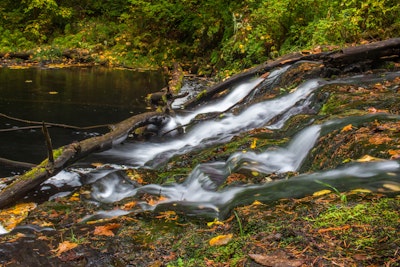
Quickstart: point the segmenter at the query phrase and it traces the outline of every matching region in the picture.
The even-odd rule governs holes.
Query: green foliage
[[[34,43],[26,39],[25,35],[21,32],[17,30],[12,30],[6,29],[1,26],[0,27],[0,48],[2,52],[13,52],[21,50],[26,50],[34,46]]]
[[[27,50],[39,45],[50,45],[59,49],[74,48],[83,48],[99,54],[98,59],[102,60],[100,54],[105,51],[111,52],[116,61],[131,64],[167,65],[176,60],[208,65],[218,69],[230,68],[224,75],[229,75],[236,70],[241,70],[287,52],[319,45],[339,45],[366,40],[372,40],[396,37],[400,34],[400,5],[397,1],[387,0],[382,1],[374,0],[325,1],[321,0],[287,0],[273,1],[251,0],[238,1],[218,0],[207,0],[203,1],[187,0],[178,1],[172,0],[149,1],[143,0],[75,0],[67,1],[45,0],[3,0],[0,4],[0,16],[1,28],[0,51]],[[207,72],[211,72],[213,68],[206,66]]]

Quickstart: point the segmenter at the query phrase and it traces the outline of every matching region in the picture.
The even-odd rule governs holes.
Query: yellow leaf
[[[349,125],[344,126],[341,131],[342,132],[344,132],[351,131],[353,128],[352,124],[347,124]]]
[[[74,193],[69,199],[69,201],[80,201],[79,193]]]
[[[331,193],[331,190],[325,189],[323,190],[321,190],[313,193],[313,196],[320,196],[325,195]]]
[[[389,190],[394,191],[396,192],[400,191],[400,185],[396,184],[384,184],[383,187],[387,189],[391,189]]]
[[[364,155],[363,157],[355,161],[360,162],[365,162],[378,161],[382,161],[382,159],[370,156],[371,155]]]
[[[55,95],[59,93],[56,91],[49,91],[48,93],[51,95]]]
[[[258,205],[265,205],[263,203],[257,200],[255,200],[251,205],[257,206]]]
[[[96,226],[94,231],[94,235],[114,236],[114,234],[111,230],[115,229],[120,227],[121,225],[117,223],[111,223],[103,226]]]
[[[257,144],[257,138],[254,138],[250,147],[251,149],[255,149]]]
[[[26,218],[29,212],[30,211],[36,208],[37,205],[34,203],[21,203],[14,206],[0,211],[0,222],[7,231],[10,231],[16,227],[20,222]]]
[[[67,241],[63,241],[65,242],[60,243],[57,249],[51,251],[56,252],[56,255],[59,256],[64,252],[68,251],[78,246],[78,244],[76,243],[71,242]]]
[[[233,236],[233,234],[230,234],[226,235],[220,235],[213,238],[209,241],[210,246],[219,246],[227,244],[232,238]]]
[[[214,221],[210,222],[207,223],[207,226],[210,227],[214,225],[224,225],[224,223],[215,218]]]
[[[257,176],[260,174],[256,171],[252,171],[251,173],[253,176]]]
[[[372,191],[368,189],[358,188],[359,189],[354,189],[349,192],[351,193],[371,193]]]

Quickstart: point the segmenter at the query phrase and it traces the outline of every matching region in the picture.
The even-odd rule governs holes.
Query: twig
[[[3,158],[0,158],[0,163],[3,165],[15,167],[20,168],[25,168],[27,169],[32,168],[36,166],[36,164],[35,164],[24,162],[15,161]]]
[[[54,164],[54,160],[53,149],[51,139],[47,128],[44,122],[42,122],[42,131],[45,137],[45,140],[48,153],[48,158],[49,162],[53,165]]]
[[[9,132],[14,131],[25,130],[38,129],[43,127],[41,126],[27,126],[25,127],[15,127],[7,129],[0,129],[0,132]]]
[[[84,130],[98,128],[110,127],[110,124],[97,125],[91,126],[81,127],[64,124],[62,124],[46,122],[46,125],[55,127],[71,129],[78,130]],[[26,120],[14,117],[1,113],[0,112],[0,116],[8,119],[25,123],[29,124],[33,124],[42,125],[43,122]],[[1,129],[0,131],[4,131],[6,130]],[[22,129],[23,129],[23,127],[19,128]]]

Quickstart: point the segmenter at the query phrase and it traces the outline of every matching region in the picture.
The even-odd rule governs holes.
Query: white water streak
[[[156,158],[169,158],[177,154],[183,154],[194,147],[200,148],[208,143],[218,143],[230,140],[232,136],[241,132],[263,126],[277,116],[283,114],[294,106],[300,101],[306,99],[315,90],[320,87],[323,82],[317,78],[303,83],[293,92],[282,97],[258,103],[249,107],[240,114],[236,115],[230,113],[225,115],[222,119],[215,121],[204,121],[191,128],[187,133],[181,136],[165,142],[153,142],[126,144],[122,146],[118,146],[108,151],[102,153],[102,155],[123,159],[125,163],[131,164],[137,166],[142,166]],[[261,81],[257,80],[238,87],[233,92],[246,90],[246,94],[242,93],[240,95],[245,95]],[[193,117],[193,113],[179,120],[183,122],[190,121]],[[220,110],[225,110],[227,106],[233,105],[229,100],[229,104],[224,105]],[[223,104],[217,104],[213,111],[219,110],[217,108]],[[205,107],[204,110],[210,111],[211,107]]]

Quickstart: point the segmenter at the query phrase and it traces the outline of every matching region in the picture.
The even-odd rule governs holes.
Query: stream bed
[[[114,203],[128,198],[138,200],[136,207],[143,210],[174,209],[180,210],[188,216],[203,216],[222,219],[226,218],[234,207],[249,204],[255,201],[273,201],[284,198],[298,198],[325,189],[327,184],[341,191],[347,191],[358,188],[373,191],[396,189],[400,187],[400,167],[398,161],[385,159],[369,162],[357,162],[357,158],[345,159],[337,168],[300,173],[304,162],[310,159],[310,152],[317,147],[318,140],[331,133],[350,125],[351,129],[357,129],[366,124],[381,121],[399,123],[399,115],[386,112],[369,112],[366,106],[363,111],[350,116],[322,119],[321,110],[327,108],[326,98],[331,94],[325,88],[335,88],[345,85],[352,85],[358,89],[398,79],[400,72],[389,72],[377,75],[358,75],[332,79],[313,78],[299,82],[295,86],[281,87],[290,77],[290,73],[313,63],[307,62],[301,62],[271,71],[266,79],[254,78],[232,87],[221,97],[191,110],[175,110],[176,115],[168,119],[161,125],[151,125],[147,128],[158,133],[149,139],[140,141],[129,139],[104,152],[92,155],[45,182],[42,187],[33,196],[45,195],[53,199],[71,194],[78,186],[90,185],[90,200],[99,203]],[[210,162],[203,161],[186,170],[186,174],[177,181],[170,177],[159,179],[157,184],[149,183],[144,176],[131,177],[127,174],[141,170],[150,170],[162,172],[164,176],[174,172],[174,165],[191,165],[180,158],[191,153],[194,157],[202,151],[229,143],[239,136],[245,135],[252,131],[263,131],[273,135],[278,132],[281,136],[279,141],[269,138],[250,138],[254,144],[223,156],[223,161],[216,152]],[[302,123],[297,125],[295,131],[284,132],[283,128],[289,126],[293,118],[302,116],[308,118]],[[248,183],[225,183],[233,174],[249,175]],[[143,194],[163,199],[156,204],[149,205],[148,201],[140,201]],[[107,210],[99,210],[103,217],[114,216],[119,212],[113,209],[109,215]],[[207,119],[195,120],[200,116],[206,116],[210,114],[218,114]],[[284,176],[288,173],[299,173],[296,177],[289,179]],[[256,143],[261,141],[272,143],[259,148]],[[269,182],[271,175],[281,175],[280,179]],[[387,90],[398,91],[397,84]],[[274,97],[262,98],[270,94],[279,94]],[[177,127],[182,125],[183,130],[178,133]],[[382,152],[373,151],[375,155],[381,156]],[[121,214],[132,212],[120,210]],[[395,144],[397,139],[389,138]],[[59,187],[55,194],[54,187]],[[365,155],[371,155],[365,150]]]
[[[93,224],[118,221],[108,224],[120,230],[118,238],[108,240],[105,246],[102,240],[94,239],[102,250],[121,255],[124,264],[116,266],[145,266],[147,257],[140,253],[149,250],[148,243],[156,242],[161,235],[167,239],[183,238],[179,230],[196,221],[233,222],[236,215],[242,239],[242,222],[250,223],[253,214],[245,208],[256,210],[261,205],[273,205],[280,201],[298,199],[315,195],[334,194],[340,195],[344,192],[381,194],[387,196],[397,196],[400,191],[400,93],[400,73],[398,69],[372,71],[367,73],[353,73],[327,78],[320,75],[322,66],[314,62],[300,62],[272,70],[266,78],[254,77],[235,85],[220,93],[210,101],[188,109],[180,109],[182,102],[173,103],[174,111],[161,125],[148,125],[143,134],[131,132],[125,141],[117,143],[109,150],[88,156],[46,181],[23,201],[37,205],[35,213],[13,229],[5,227],[2,232],[21,233],[28,232],[32,237],[70,228],[84,235]],[[115,256],[107,256],[96,249],[84,257],[90,262],[102,261],[97,255],[101,254],[107,264],[118,261]],[[157,243],[161,248],[154,254],[179,259],[163,252],[164,244]],[[16,251],[17,245],[13,246],[0,248],[0,253]],[[134,241],[141,245],[132,250],[122,248]],[[199,89],[194,85],[186,82],[184,90]],[[131,113],[132,108],[122,109],[123,114]],[[60,254],[56,260],[67,261]],[[31,245],[17,243],[29,249]],[[120,117],[111,115],[114,122]],[[76,234],[67,232],[71,239]],[[131,260],[132,254],[140,257]],[[220,231],[230,230],[221,226]],[[38,258],[36,262],[46,262]]]

